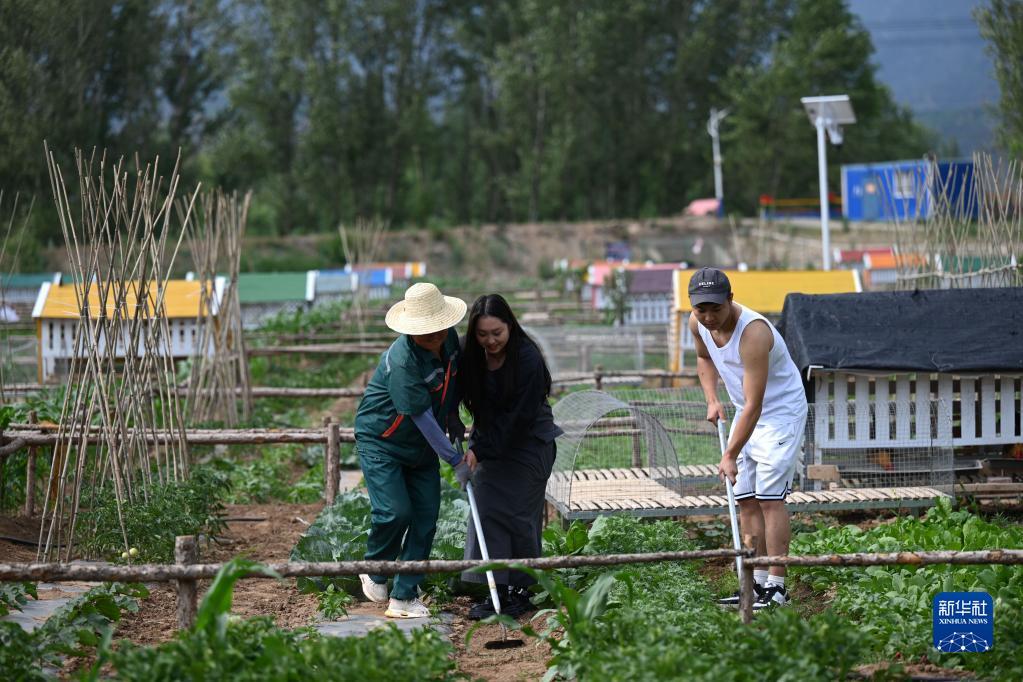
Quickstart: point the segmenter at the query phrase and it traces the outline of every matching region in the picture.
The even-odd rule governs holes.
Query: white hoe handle
[[[477,539],[481,552],[482,557],[485,562],[490,560],[474,493],[472,482],[467,482],[466,487],[467,494]],[[493,572],[487,569],[486,574],[489,589],[494,607],[496,613],[501,614],[500,600],[498,596],[495,579]]]
[[[733,487],[731,482],[726,475],[725,480],[729,508],[730,522],[733,540],[733,546],[736,551],[741,550],[741,545],[736,508],[736,504]],[[724,419],[718,419],[717,426],[720,449],[723,458],[727,446],[726,429],[726,425]],[[737,574],[741,586],[742,574],[742,564],[741,557],[736,556],[736,562]]]

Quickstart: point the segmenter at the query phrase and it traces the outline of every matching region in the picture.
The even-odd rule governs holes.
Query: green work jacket
[[[443,431],[446,427],[448,413],[458,410],[459,395],[455,378],[458,366],[459,343],[457,333],[451,328],[442,348],[440,358],[417,345],[409,335],[402,335],[382,354],[380,362],[365,392],[356,414],[355,435],[360,454],[374,456],[389,456],[409,465],[420,465],[436,455],[412,420],[414,416],[431,409]]]

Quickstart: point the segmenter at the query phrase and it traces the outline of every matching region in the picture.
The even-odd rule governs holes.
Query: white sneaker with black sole
[[[390,618],[418,618],[427,617],[431,614],[428,608],[418,597],[408,601],[391,598],[387,609],[384,615]]]
[[[384,584],[375,583],[368,574],[360,574],[362,589],[364,596],[372,602],[378,603],[382,603],[388,599],[388,591],[386,583]]]
[[[721,606],[730,607],[738,607],[740,603],[740,592],[736,591],[734,594],[718,599],[717,604]],[[758,583],[754,583],[754,603],[761,598],[765,588]]]
[[[785,586],[780,585],[768,584],[753,605],[753,610],[762,610],[774,606],[783,606],[789,603]]]

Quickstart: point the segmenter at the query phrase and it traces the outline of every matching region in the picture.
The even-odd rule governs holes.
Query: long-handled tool
[[[490,559],[474,492],[471,481],[467,481],[466,490],[477,541],[479,545],[482,559],[489,562]],[[502,639],[485,642],[484,647],[488,649],[497,649],[512,648],[522,646],[524,642],[518,639],[509,640],[507,636],[507,627],[501,622]],[[496,613],[500,616],[501,608],[496,583],[493,571],[487,569],[486,576],[493,605]],[[457,447],[460,453],[462,451],[461,442],[457,442]]]
[[[725,476],[726,488],[729,510],[731,528],[733,540],[733,546],[736,551],[741,550],[741,545],[734,492],[732,482]],[[717,424],[720,448],[723,457],[727,447],[726,430],[725,421],[722,419],[718,419]],[[741,557],[737,555],[735,559],[736,563],[737,575],[740,586],[742,583],[742,562]]]

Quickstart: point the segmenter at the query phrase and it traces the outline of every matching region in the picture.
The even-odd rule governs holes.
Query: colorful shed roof
[[[32,316],[36,318],[53,319],[78,319],[80,315],[79,299],[84,294],[82,284],[58,284],[44,283],[41,287]],[[163,302],[167,318],[187,318],[194,319],[199,317],[201,300],[199,281],[167,280]],[[88,288],[88,300],[90,316],[100,317],[100,287],[92,283]],[[125,302],[128,310],[133,309],[136,304],[139,286],[137,281],[128,283]],[[114,313],[116,293],[111,286],[106,297],[106,314],[111,317]],[[152,315],[152,307],[155,303],[156,289],[156,281],[150,283],[147,316]]]
[[[670,294],[673,290],[673,270],[650,268],[648,269],[629,269],[628,294]]]
[[[37,290],[44,283],[57,281],[59,273],[53,272],[46,272],[44,273],[7,273],[0,276],[0,285],[5,289],[32,289]]]
[[[735,301],[762,314],[780,314],[784,306],[785,297],[791,293],[822,294],[858,292],[862,290],[858,272],[854,270],[814,271],[748,271],[724,270],[731,283]],[[696,270],[680,270],[675,272],[675,310],[691,311],[688,295],[688,282]]]
[[[239,303],[243,305],[248,304],[287,302],[298,302],[311,300],[310,281],[309,272],[301,271],[297,272],[240,273],[238,277],[238,285]]]
[[[869,269],[897,269],[900,265],[911,266],[922,266],[927,264],[927,260],[925,256],[918,254],[896,254],[892,253],[872,254],[868,253],[863,256],[864,266]]]

